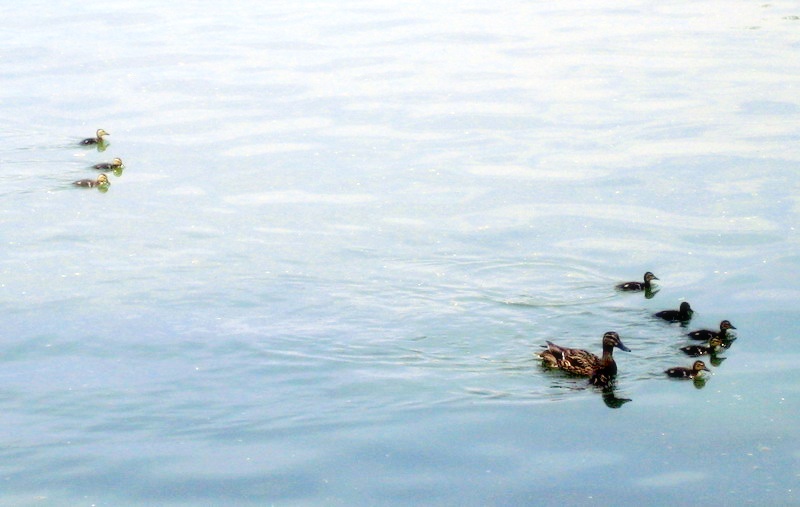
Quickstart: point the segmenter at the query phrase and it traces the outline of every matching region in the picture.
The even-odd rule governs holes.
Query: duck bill
[[[617,347],[622,350],[627,352],[631,352],[631,350],[627,347],[626,347],[621,341],[617,343],[616,346]]]

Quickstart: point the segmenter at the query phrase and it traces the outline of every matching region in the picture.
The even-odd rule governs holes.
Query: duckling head
[[[100,174],[97,179],[97,184],[102,186],[103,185],[107,185],[111,184],[106,174]]]
[[[737,329],[731,323],[731,322],[727,320],[723,320],[720,324],[720,329],[722,330],[733,329]]]
[[[699,373],[701,371],[705,371],[710,372],[710,371],[706,366],[703,361],[697,360],[699,361],[695,361],[692,368],[695,373]]]
[[[651,281],[652,280],[659,280],[653,273],[648,271],[644,275],[644,281],[647,282]]]
[[[123,163],[121,159],[119,158],[114,158],[112,161],[112,165],[115,167],[122,167],[123,165]]]
[[[96,131],[96,135],[97,139],[102,140],[103,137],[111,134],[107,133],[104,129],[99,129]]]

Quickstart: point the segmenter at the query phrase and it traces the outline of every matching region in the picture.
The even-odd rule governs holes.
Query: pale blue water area
[[[592,7],[580,2],[169,2],[87,0],[75,5],[40,2],[0,6],[0,101],[4,120],[0,129],[0,339],[0,506],[367,505],[773,505],[798,504],[800,385],[798,220],[800,216],[800,7],[790,2],[618,2]],[[601,335],[615,329],[632,351],[615,353],[620,372],[613,393],[588,388],[585,380],[544,370],[534,356],[546,340],[599,352]],[[666,379],[662,370],[692,362],[678,350],[690,329],[715,327],[731,319],[739,336],[704,384]],[[69,182],[98,174],[88,166],[117,157],[126,164],[106,193],[73,187]],[[660,291],[650,299],[612,289],[651,270],[660,278]],[[656,321],[650,314],[687,300],[697,312],[687,327]],[[99,127],[111,133],[105,151],[76,145]]]

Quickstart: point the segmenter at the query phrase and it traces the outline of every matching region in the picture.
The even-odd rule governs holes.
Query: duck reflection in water
[[[556,378],[553,378],[552,382],[549,387],[554,390],[581,391],[591,390],[600,394],[603,402],[608,408],[616,409],[633,400],[617,396],[617,391],[616,380],[612,379],[606,386],[594,386],[578,379],[576,376],[570,375]],[[551,369],[542,364],[542,371],[548,371]]]
[[[626,403],[632,401],[631,399],[627,398],[621,398],[616,396],[615,391],[616,390],[614,381],[612,383],[602,389],[602,398],[607,407],[614,409],[620,408]]]

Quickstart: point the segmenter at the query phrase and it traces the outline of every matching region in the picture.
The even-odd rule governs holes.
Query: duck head
[[[645,282],[649,282],[652,280],[659,280],[653,273],[648,271],[644,275],[644,280]]]
[[[630,349],[623,344],[619,336],[616,332],[611,331],[604,333],[603,340],[603,349],[611,349],[615,347],[627,352],[630,352]]]

